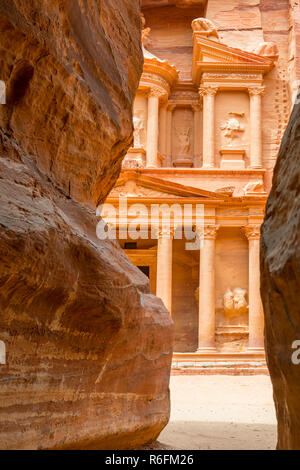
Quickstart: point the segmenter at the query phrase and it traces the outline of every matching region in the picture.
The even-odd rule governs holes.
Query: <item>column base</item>
[[[203,166],[202,164],[202,169],[211,169],[215,168],[215,166],[211,164],[204,164]]]
[[[212,354],[217,352],[216,348],[214,347],[199,347],[196,352],[199,354]]]
[[[261,165],[250,165],[250,167],[248,168],[253,169],[261,169],[264,167]]]

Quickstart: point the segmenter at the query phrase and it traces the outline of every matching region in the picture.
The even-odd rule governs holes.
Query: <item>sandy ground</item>
[[[171,418],[168,425],[161,434],[158,442],[151,448],[161,448],[178,450],[217,449],[239,450],[244,449],[276,449],[276,420],[270,378],[266,376],[220,376],[177,376],[171,377]]]

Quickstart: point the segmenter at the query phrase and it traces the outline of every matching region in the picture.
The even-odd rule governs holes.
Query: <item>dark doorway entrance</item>
[[[150,266],[137,266],[140,270],[141,271],[150,279]]]

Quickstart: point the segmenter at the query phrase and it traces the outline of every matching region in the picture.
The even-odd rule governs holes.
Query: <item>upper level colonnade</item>
[[[193,168],[234,170],[263,169],[262,141],[263,97],[265,90],[264,76],[274,67],[278,52],[275,44],[269,44],[267,49],[264,42],[255,54],[227,46],[219,41],[219,36],[212,22],[205,18],[197,18],[192,24],[193,43],[192,80],[180,80],[178,70],[166,60],[162,60],[150,53],[144,46],[144,68],[134,106],[134,145],[129,151],[123,163],[123,168],[137,169],[142,168]],[[150,32],[149,28],[144,28],[142,37],[145,44]]]

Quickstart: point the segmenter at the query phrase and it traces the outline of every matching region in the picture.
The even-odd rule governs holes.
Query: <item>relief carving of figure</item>
[[[240,288],[236,288],[232,290],[228,288],[225,293],[223,298],[224,308],[225,315],[229,317],[238,316],[247,313],[248,309],[248,305],[246,299],[247,290]]]
[[[194,32],[199,32],[207,37],[212,36],[218,39],[219,39],[219,36],[215,26],[212,21],[206,18],[198,18],[192,21],[192,28]]]
[[[232,147],[234,139],[238,138],[240,134],[241,133],[245,131],[244,127],[236,117],[231,117],[221,126],[221,130],[225,132],[222,133],[227,140],[230,147],[231,145]]]
[[[134,148],[141,148],[143,147],[142,142],[144,128],[144,124],[142,116],[136,115],[133,117],[134,135]]]
[[[178,128],[177,127],[176,132],[178,139],[178,143],[179,147],[178,151],[179,155],[185,155],[189,154],[191,146],[191,138],[190,133],[191,135],[191,128],[181,127],[183,128]]]

